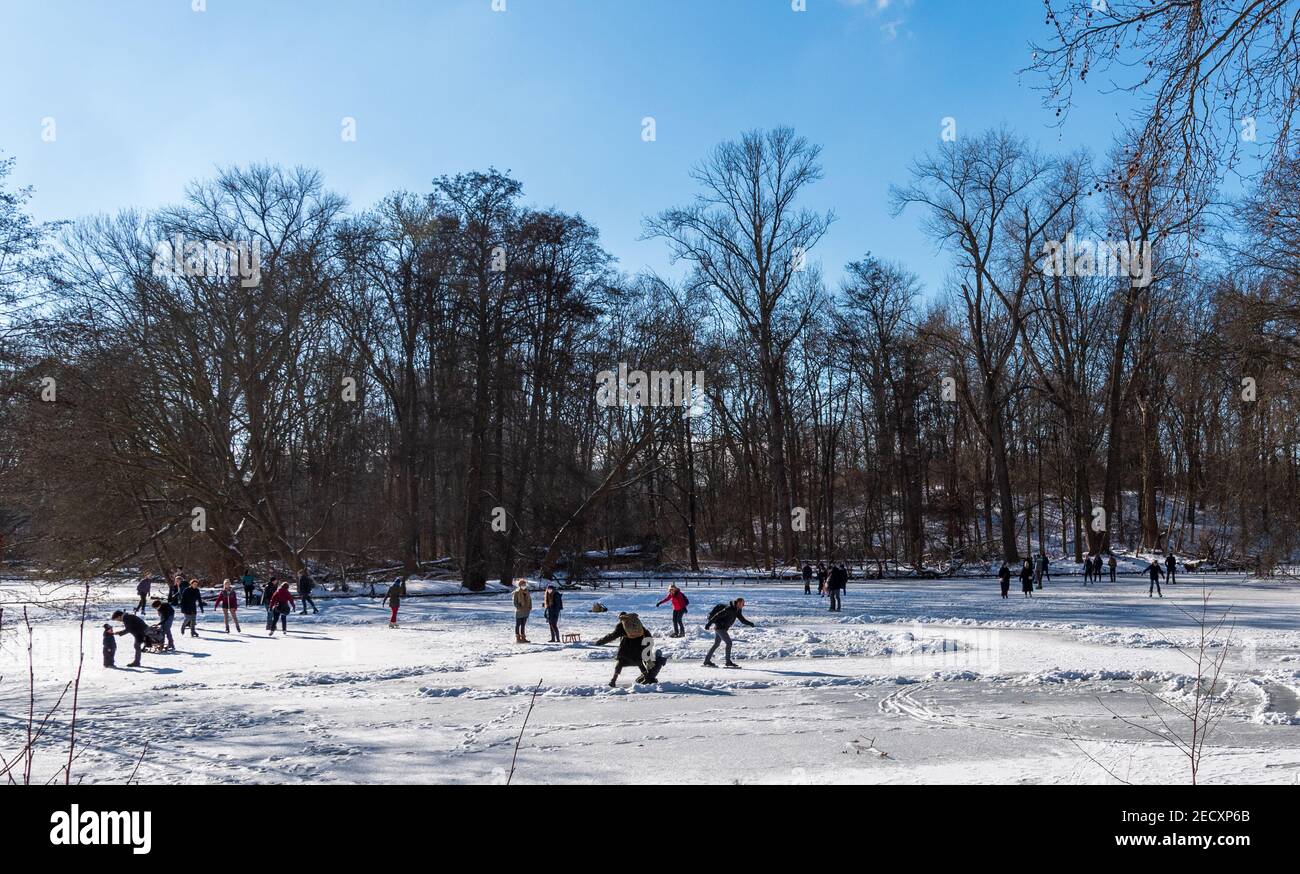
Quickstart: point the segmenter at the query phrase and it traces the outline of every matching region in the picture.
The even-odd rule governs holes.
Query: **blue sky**
[[[905,264],[933,291],[945,274],[945,262],[918,230],[917,214],[888,215],[889,184],[906,182],[909,161],[938,144],[944,116],[957,119],[958,135],[1007,124],[1049,150],[1104,152],[1127,104],[1113,95],[1084,94],[1064,129],[1041,106],[1034,79],[1016,75],[1029,61],[1028,41],[1046,35],[1040,0],[806,0],[806,12],[794,12],[790,0],[506,0],[506,12],[494,12],[489,0],[206,0],[206,12],[193,12],[190,0],[0,0],[0,77],[6,92],[0,116],[0,152],[17,158],[16,181],[36,188],[32,211],[43,220],[176,202],[188,180],[210,175],[216,165],[265,161],[319,167],[328,185],[361,210],[394,189],[425,190],[436,175],[496,165],[522,180],[527,202],[581,213],[595,224],[623,270],[650,268],[675,276],[662,242],[639,240],[642,216],[691,199],[690,169],[712,146],[747,129],[787,124],[822,145],[826,179],[809,192],[807,205],[835,209],[839,220],[813,256],[836,285],[844,264],[868,251]],[[356,118],[356,142],[340,137],[342,118]],[[657,141],[642,142],[641,121],[656,119]],[[57,139],[42,141],[45,118],[54,118]]]

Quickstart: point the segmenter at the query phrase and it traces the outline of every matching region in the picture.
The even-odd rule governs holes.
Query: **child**
[[[103,659],[105,668],[115,668],[116,637],[112,624],[103,624]]]

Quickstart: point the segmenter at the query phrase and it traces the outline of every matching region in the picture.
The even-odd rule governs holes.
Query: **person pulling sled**
[[[620,612],[617,625],[611,633],[594,642],[599,647],[619,639],[619,647],[613,676],[609,683],[609,687],[615,687],[621,670],[625,667],[636,667],[642,670],[636,681],[639,685],[657,683],[657,677],[668,658],[659,650],[654,650],[654,638],[641,622],[637,614]]]

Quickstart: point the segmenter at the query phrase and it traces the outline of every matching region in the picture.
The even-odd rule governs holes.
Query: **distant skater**
[[[1041,589],[1043,580],[1050,581],[1050,563],[1045,554],[1040,552],[1038,559],[1038,588]]]
[[[1111,551],[1108,556],[1109,581],[1115,584],[1117,577],[1117,562],[1115,554]]]
[[[669,636],[675,638],[685,637],[684,620],[689,602],[687,596],[674,584],[670,584],[667,594],[661,601],[657,602],[656,606],[660,606],[667,602],[671,602],[672,612],[673,631]]]
[[[526,579],[520,579],[516,581],[517,586],[512,595],[512,599],[515,611],[515,637],[517,643],[529,643],[526,637],[526,624],[532,609],[531,596],[528,590]]]
[[[1084,557],[1083,570],[1083,585],[1087,586],[1091,578],[1093,570],[1092,556],[1089,554]]]
[[[398,627],[398,613],[401,599],[404,594],[404,587],[400,578],[389,587],[381,604],[388,605],[392,608],[388,627],[393,628]]]
[[[190,629],[191,636],[197,637],[197,616],[200,611],[205,612],[205,603],[202,597],[199,581],[195,579],[190,581],[189,586],[182,591],[180,598],[181,613],[185,617],[180,631],[183,637],[186,627]]]
[[[1004,561],[999,569],[998,574],[1002,599],[1007,599],[1009,595],[1011,572],[1007,563]]]
[[[1149,597],[1152,597],[1153,591],[1163,599],[1163,594],[1160,585],[1160,578],[1163,574],[1159,562],[1152,560],[1147,570],[1151,581],[1149,588]]]
[[[544,616],[547,621],[550,633],[550,643],[561,643],[561,638],[558,623],[563,606],[562,593],[552,584],[548,584],[544,594]]]
[[[1166,579],[1171,585],[1176,584],[1176,568],[1177,566],[1175,554],[1171,553],[1166,557]]]
[[[296,605],[292,594],[289,590],[289,582],[283,582],[270,598],[269,628],[270,636],[274,636],[276,623],[278,618],[282,633],[287,634],[287,616],[294,611]]]
[[[246,568],[241,578],[241,583],[245,593],[245,606],[252,606],[252,601],[256,583],[255,578],[250,569]]]
[[[278,575],[272,574],[269,579],[261,594],[261,604],[265,610],[266,618],[266,627],[269,632],[273,629],[276,621],[273,607],[271,602],[279,588]]]
[[[811,580],[813,571],[811,566],[809,563],[805,563],[801,571],[804,584],[805,594],[811,594]]]
[[[305,569],[301,575],[297,584],[297,588],[302,605],[302,614],[306,615],[308,606],[311,607],[313,614],[320,613],[314,601],[311,597],[312,592],[316,586],[315,582]]]
[[[172,632],[172,626],[174,622],[175,609],[171,604],[156,598],[152,603],[159,616],[159,630],[164,640],[164,652],[170,652],[175,651],[175,644]]]
[[[238,604],[238,596],[229,579],[225,579],[223,583],[223,587],[214,602],[214,606],[222,610],[225,623],[225,633],[229,634],[232,618],[235,625],[236,632],[242,633],[237,614]]]
[[[133,612],[138,613],[146,607],[151,591],[151,582],[146,578],[141,578],[136,587],[136,592],[139,597],[139,602]]]
[[[828,575],[827,569],[823,563],[819,562],[816,570],[816,574],[818,582],[818,593],[820,597],[825,597]]]
[[[1019,575],[1022,585],[1022,590],[1026,598],[1032,598],[1034,585],[1033,576],[1033,572],[1029,561],[1025,560],[1023,564]]]
[[[721,643],[725,645],[725,666],[729,668],[739,668],[732,660],[732,640],[728,632],[736,621],[753,628],[755,624],[751,622],[742,614],[745,603],[744,598],[739,598],[727,604],[716,605],[710,613],[705,627],[706,631],[712,626],[715,632],[715,640],[704,661],[703,666],[714,668],[718,667],[711,659]]]
[[[840,563],[832,566],[829,580],[830,612],[841,612],[843,593],[847,586],[847,580],[848,572],[844,565]]]

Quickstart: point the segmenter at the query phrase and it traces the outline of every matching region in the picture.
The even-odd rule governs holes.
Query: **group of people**
[[[1084,586],[1092,582],[1099,582],[1102,577],[1104,567],[1109,569],[1109,581],[1115,583],[1117,578],[1117,558],[1113,552],[1108,552],[1104,565],[1101,554],[1090,554],[1084,557]]]
[[[655,650],[653,635],[645,627],[636,613],[620,612],[614,630],[594,642],[599,647],[619,640],[619,648],[615,658],[614,672],[608,686],[615,687],[623,667],[637,667],[641,672],[635,681],[639,684],[654,683],[668,659],[661,650]],[[729,631],[738,622],[751,628],[755,625],[743,613],[745,602],[742,597],[726,603],[717,605],[710,611],[704,628],[714,632],[714,641],[703,662],[705,668],[719,668],[712,658],[720,646],[724,646],[724,667],[729,668],[740,668],[732,659],[733,642]],[[671,602],[674,613],[674,632],[669,636],[676,637],[686,636],[682,620],[688,601],[678,587],[670,585],[668,595],[655,606]]]
[[[176,650],[172,629],[177,606],[183,617],[181,635],[187,631],[196,639],[199,613],[207,613],[199,579],[190,579],[187,584],[179,573],[168,578],[168,595],[166,599],[152,597],[152,581],[143,577],[135,588],[140,601],[131,612],[116,610],[111,619],[124,625],[119,631],[110,624],[104,624],[103,658],[105,667],[115,667],[116,637],[130,634],[134,640],[134,658],[129,667],[141,667],[141,652],[151,642],[163,653]],[[314,613],[320,612],[311,596],[317,584],[305,570],[296,581],[298,600],[289,589],[290,583],[274,573],[260,593],[256,592],[256,578],[248,571],[239,579],[245,590],[245,606],[260,605],[265,609],[266,631],[273,637],[278,623],[281,633],[288,633],[287,616],[295,611],[298,601],[302,601],[302,614],[306,615],[309,606]],[[243,633],[238,614],[239,598],[231,580],[225,579],[212,605],[222,611],[227,635],[233,623],[237,633]],[[158,623],[151,627],[139,615],[149,604],[157,612]],[[392,617],[395,624],[396,607]]]
[[[1034,560],[1025,559],[1018,575],[1024,596],[1030,598],[1035,590],[1041,590],[1044,577],[1050,580],[1048,559],[1041,552]],[[1101,581],[1104,567],[1108,567],[1110,583],[1117,580],[1117,557],[1110,551],[1104,565],[1101,553],[1085,555],[1083,565],[1085,585]],[[1152,560],[1146,570],[1150,578],[1149,597],[1164,597],[1159,584],[1162,577],[1172,584],[1176,583],[1176,556],[1171,553],[1165,557],[1163,569],[1159,560]],[[1012,572],[1007,563],[1003,562],[997,574],[1000,583],[1001,597],[1005,600],[1009,595]]]
[[[636,683],[654,683],[667,658],[661,651],[653,649],[654,637],[636,613],[620,612],[614,630],[594,642],[599,647],[619,640],[619,649],[615,659],[615,669],[609,685],[614,687],[624,666],[640,668]],[[724,647],[724,667],[739,668],[732,658],[733,642],[729,632],[736,623],[754,627],[743,612],[745,601],[741,598],[716,606],[709,612],[704,628],[714,632],[714,641],[703,663],[705,667],[718,668],[713,658],[719,647]],[[533,599],[526,580],[518,579],[512,592],[515,643],[530,643],[527,637],[527,623],[533,609]],[[670,584],[666,594],[655,606],[671,605],[673,630],[668,637],[677,638],[686,637],[685,618],[690,602],[685,592],[674,584]],[[553,584],[548,584],[543,593],[543,611],[550,630],[549,643],[561,643],[559,620],[563,605],[563,593]],[[389,597],[395,597],[390,589]]]
[[[815,571],[818,587],[819,597],[829,597],[830,603],[829,612],[841,612],[843,595],[847,588],[850,573],[846,565],[842,562],[834,564],[828,569],[824,563],[819,562]],[[805,563],[801,570],[806,594],[811,594],[811,581],[814,574],[814,570],[810,563]]]

